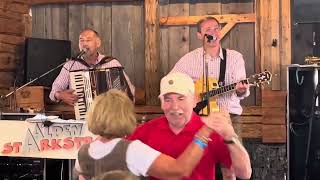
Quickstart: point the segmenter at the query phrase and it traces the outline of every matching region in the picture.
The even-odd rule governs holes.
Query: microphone
[[[207,42],[210,43],[212,41],[216,41],[217,39],[217,37],[213,35],[206,34],[204,35],[207,39]]]
[[[85,53],[89,50],[85,48],[83,49],[76,55],[76,59],[82,58],[80,57],[85,54]]]

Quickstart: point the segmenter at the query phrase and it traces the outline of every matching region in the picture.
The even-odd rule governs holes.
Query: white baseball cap
[[[184,95],[190,94],[194,94],[195,90],[194,83],[192,78],[186,74],[178,72],[173,72],[175,73],[170,73],[162,78],[160,84],[160,93],[159,97],[160,97],[168,93],[176,93]]]

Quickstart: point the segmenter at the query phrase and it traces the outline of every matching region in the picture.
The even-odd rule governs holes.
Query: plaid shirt
[[[188,53],[181,58],[175,65],[171,72],[181,72],[187,74],[195,81],[199,80],[203,75],[203,55],[204,51],[202,47],[194,50]],[[238,82],[242,80],[246,79],[245,64],[242,54],[234,50],[227,49],[227,59],[225,75],[225,85],[227,85]],[[243,96],[239,97],[236,95],[235,91],[229,92],[219,96],[217,100],[218,107],[224,106],[228,108],[229,113],[241,115],[243,110],[240,104],[240,100],[250,95],[249,89]],[[219,57],[214,58],[209,55],[205,57],[208,62],[208,72],[209,76],[217,80],[219,79],[220,67],[220,62],[223,58],[222,47],[220,49]]]

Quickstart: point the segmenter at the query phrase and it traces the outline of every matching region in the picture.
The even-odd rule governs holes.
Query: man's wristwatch
[[[225,140],[227,139],[224,139],[224,143],[227,144],[235,144],[238,138],[237,136],[232,136],[231,139]]]

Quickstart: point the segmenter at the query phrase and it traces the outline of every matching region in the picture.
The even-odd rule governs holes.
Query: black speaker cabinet
[[[287,134],[288,170],[288,180],[316,180],[320,178],[320,125],[319,94],[318,89],[320,66],[315,66],[292,65],[288,67],[288,79],[287,112]]]
[[[69,58],[71,54],[71,42],[66,40],[41,39],[39,38],[26,38],[25,49],[25,71],[24,75],[25,79],[24,78],[25,83],[38,77],[44,73],[48,71],[62,63],[65,62],[66,58]],[[52,72],[34,83],[32,85],[40,85],[44,86],[51,87],[52,83],[59,73],[61,68]]]

